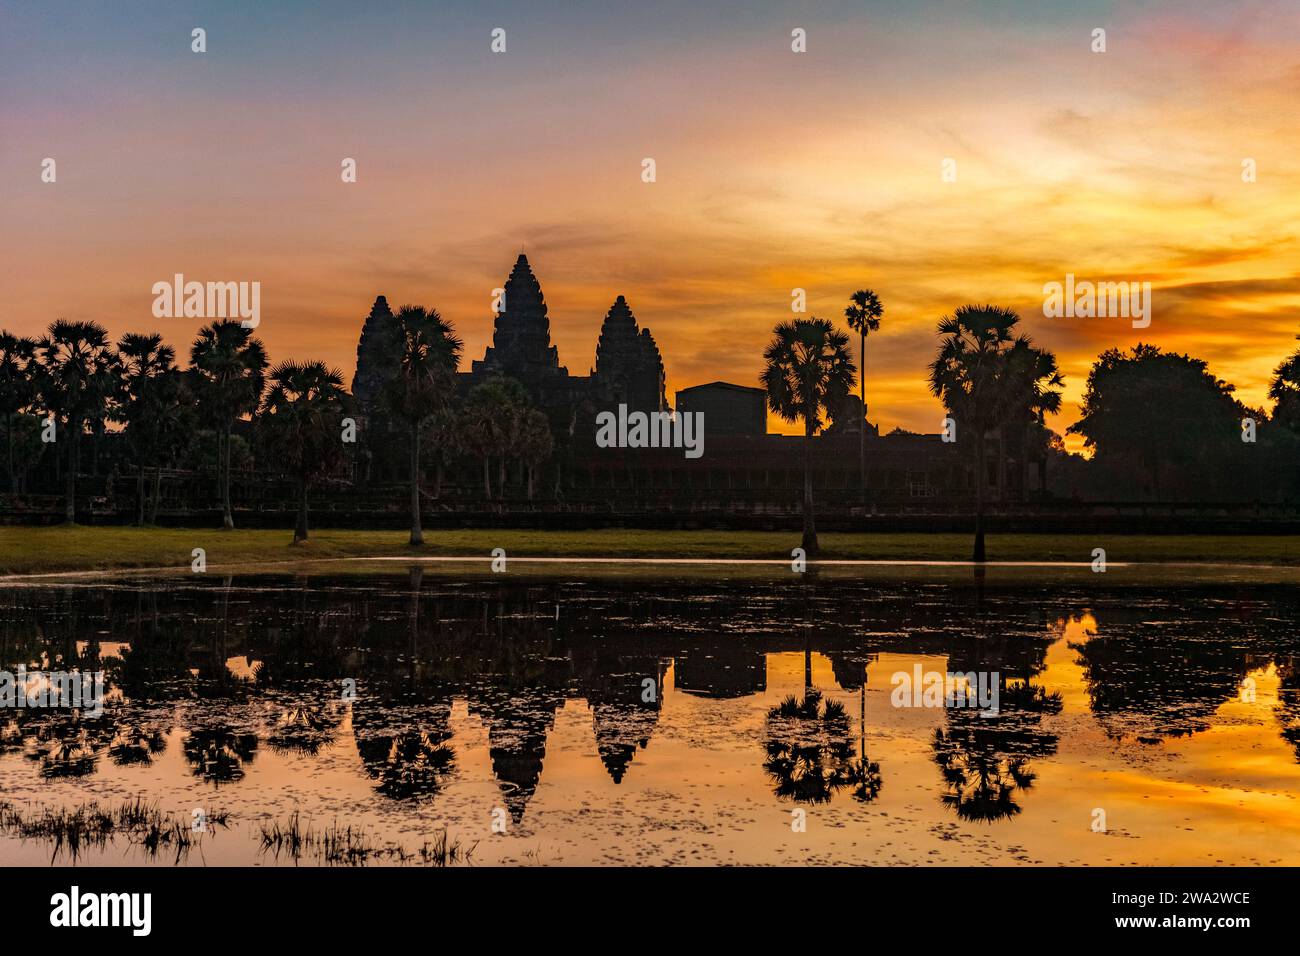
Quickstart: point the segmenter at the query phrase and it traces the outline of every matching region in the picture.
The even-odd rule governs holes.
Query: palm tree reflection
[[[389,798],[405,800],[438,794],[455,768],[456,752],[448,743],[452,737],[450,726],[451,702],[437,702],[426,705],[389,707],[373,703],[364,706],[359,699],[353,706],[353,724],[357,747],[367,775],[378,782],[375,789]]]
[[[1031,685],[1027,678],[1014,683],[1008,681],[1000,688],[998,713],[992,717],[972,708],[950,706],[947,710],[947,729],[936,729],[932,743],[933,756],[945,784],[940,800],[963,820],[992,821],[1009,818],[1022,812],[1015,795],[1030,788],[1036,778],[1028,763],[1031,758],[1055,755],[1058,737],[1039,728],[1043,715],[1060,713],[1062,704],[1060,695]]]
[[[258,738],[255,732],[219,717],[206,719],[190,730],[183,744],[184,755],[194,775],[218,785],[242,779],[245,774],[244,765],[252,761],[258,746]]]
[[[845,708],[837,701],[825,701],[818,690],[808,686],[801,701],[792,695],[769,711],[767,722],[766,760],[764,766],[777,796],[803,803],[828,803],[834,792],[849,786],[862,786],[863,774],[855,775],[850,766],[853,756],[849,717]]]
[[[155,722],[140,720],[128,720],[118,726],[108,748],[110,758],[114,764],[121,766],[136,764],[151,764],[154,758],[166,750],[166,731],[163,726]]]

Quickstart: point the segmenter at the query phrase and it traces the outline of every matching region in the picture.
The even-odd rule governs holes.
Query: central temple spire
[[[505,285],[503,308],[496,316],[492,346],[488,348],[482,361],[474,363],[475,371],[499,371],[526,380],[541,375],[568,374],[559,366],[557,349],[551,344],[547,308],[541,288],[525,255],[521,252]]]

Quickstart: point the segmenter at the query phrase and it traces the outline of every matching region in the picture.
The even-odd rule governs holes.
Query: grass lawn
[[[508,556],[717,558],[790,560],[790,550],[799,544],[799,532],[598,530],[586,531],[480,530],[426,531],[426,547],[410,548],[407,531],[314,530],[307,545],[292,546],[290,530],[242,530],[59,526],[55,527],[0,527],[0,575],[148,567],[189,568],[193,548],[204,548],[208,568],[259,563],[296,564],[331,558],[391,556],[489,556],[493,548],[504,548]],[[1300,536],[1120,535],[989,534],[987,548],[989,561],[1090,561],[1093,548],[1105,548],[1108,562],[1217,562],[1300,566]],[[973,541],[968,534],[881,533],[822,533],[820,539],[824,559],[911,560],[969,560]]]

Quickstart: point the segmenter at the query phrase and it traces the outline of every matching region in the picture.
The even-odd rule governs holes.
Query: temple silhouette
[[[523,386],[532,404],[546,414],[558,447],[543,485],[571,503],[594,494],[627,512],[706,510],[764,514],[793,513],[802,483],[801,437],[767,432],[766,392],[756,386],[718,380],[682,388],[671,405],[665,390],[665,361],[650,329],[640,324],[625,296],[617,295],[599,326],[595,365],[586,376],[571,374],[551,340],[548,309],[542,287],[527,257],[520,253],[504,286],[503,303],[495,316],[492,344],[457,377],[457,390],[462,399],[474,386],[504,375]],[[814,484],[822,490],[850,494],[862,504],[863,478],[873,501],[967,497],[974,485],[970,462],[937,436],[900,432],[882,437],[876,425],[866,422],[870,467],[865,477],[858,474],[857,451],[863,408],[858,396],[850,395],[836,408],[832,421],[814,441]],[[361,432],[358,480],[371,483],[403,480],[408,470],[403,441],[384,410],[384,385],[399,373],[400,347],[393,310],[382,294],[375,301],[361,331],[352,390]],[[705,451],[701,461],[686,461],[679,449],[599,449],[594,442],[596,414],[622,405],[630,411],[704,413]],[[1013,467],[991,477],[1009,498],[1024,491],[1026,467]],[[467,464],[462,483],[473,488],[472,463]],[[456,488],[459,476],[453,463],[447,484]]]

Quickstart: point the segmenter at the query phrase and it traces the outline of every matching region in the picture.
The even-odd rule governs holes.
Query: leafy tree
[[[19,413],[30,406],[37,396],[33,365],[35,360],[36,344],[33,340],[17,336],[7,331],[0,330],[0,411],[5,421],[7,471],[10,491],[17,491],[17,484],[15,474],[15,421]]]
[[[809,558],[815,556],[818,546],[815,526],[810,449],[811,439],[822,426],[825,415],[849,392],[855,370],[848,352],[846,335],[834,328],[830,321],[813,318],[779,323],[764,353],[765,366],[761,379],[770,409],[786,421],[804,424],[803,460],[804,470],[802,547]]]
[[[219,320],[201,329],[191,348],[191,367],[196,401],[217,430],[218,483],[223,512],[223,526],[229,530],[234,527],[230,496],[231,472],[231,440],[234,422],[257,411],[265,385],[265,371],[268,363],[263,343],[237,320]]]
[[[1018,449],[1018,460],[1022,466],[1032,461],[1038,465],[1040,490],[1045,488],[1047,459],[1052,452],[1063,452],[1064,446],[1061,438],[1045,425],[1045,416],[1059,411],[1061,404],[1061,388],[1064,384],[1055,355],[1044,350],[1032,349],[1017,370],[1022,379],[1018,387],[1020,396],[1011,409],[1008,423],[1001,428],[999,436],[1001,459],[1005,469],[1007,433],[1011,433],[1011,440]]]
[[[869,289],[862,289],[853,293],[844,313],[850,329],[860,335],[860,395],[862,406],[862,415],[859,423],[860,437],[860,480],[865,485],[866,474],[865,455],[865,428],[867,408],[865,398],[865,339],[870,332],[878,331],[883,311],[883,307],[876,293]]]
[[[1300,436],[1300,348],[1277,366],[1270,386],[1269,397],[1276,402],[1272,417],[1274,421]]]
[[[48,445],[42,440],[43,422],[39,415],[26,412],[10,417],[8,421],[3,421],[6,444],[14,462],[13,471],[13,491],[18,492],[26,491],[26,474],[40,462]]]
[[[410,544],[423,545],[419,486],[421,431],[428,419],[449,403],[454,392],[455,376],[463,347],[451,324],[442,319],[437,311],[418,306],[402,306],[396,317],[401,346],[399,372],[385,387],[385,400],[394,417],[405,424],[410,440],[410,495],[411,521]]]
[[[261,421],[265,434],[285,468],[294,474],[297,485],[297,515],[293,541],[297,544],[308,540],[308,491],[313,482],[337,469],[343,460],[341,436],[342,403],[344,396],[341,373],[330,369],[322,362],[295,363],[284,362],[271,369],[271,384],[263,404]]]
[[[1139,344],[1130,351],[1111,349],[1101,353],[1089,374],[1079,420],[1067,431],[1083,435],[1097,462],[1148,475],[1156,498],[1166,497],[1180,484],[1203,495],[1206,483],[1214,481],[1234,452],[1240,453],[1240,422],[1246,411],[1233,396],[1234,387],[1210,374],[1205,361],[1161,350],[1155,345]]]

